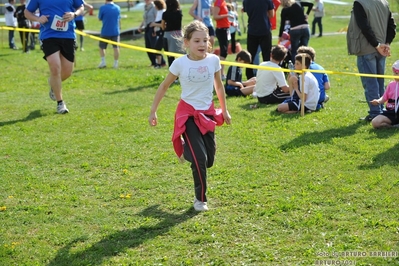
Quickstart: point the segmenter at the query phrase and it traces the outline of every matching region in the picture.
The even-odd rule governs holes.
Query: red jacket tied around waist
[[[205,135],[209,131],[213,132],[216,126],[221,126],[224,122],[223,114],[221,109],[215,109],[213,101],[208,110],[196,110],[189,104],[182,100],[180,100],[176,110],[174,124],[174,130],[172,140],[175,152],[180,159],[183,153],[183,145],[181,135],[185,132],[186,128],[185,124],[189,117],[193,117],[195,123],[198,127],[201,133],[201,134]],[[212,119],[207,116],[212,116]]]

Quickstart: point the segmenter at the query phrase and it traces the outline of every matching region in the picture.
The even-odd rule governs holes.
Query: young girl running
[[[173,145],[176,153],[179,158],[183,158],[190,162],[194,181],[195,194],[194,207],[195,211],[208,211],[206,194],[207,184],[207,168],[213,166],[216,149],[214,130],[216,125],[220,126],[225,122],[230,125],[232,119],[227,111],[224,88],[221,78],[221,67],[219,58],[207,52],[211,50],[209,39],[208,29],[202,22],[195,20],[185,27],[183,34],[183,38],[184,46],[187,50],[187,55],[177,58],[169,68],[169,72],[164,81],[160,84],[153,101],[149,118],[149,122],[151,126],[157,126],[157,116],[156,112],[159,104],[169,87],[178,77],[182,88],[181,99],[179,103],[175,114],[174,131],[172,138]],[[213,91],[214,87],[222,109],[215,109],[213,101]]]

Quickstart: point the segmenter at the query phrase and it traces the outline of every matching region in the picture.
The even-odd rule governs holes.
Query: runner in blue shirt
[[[71,76],[73,69],[73,65],[75,57],[75,42],[76,36],[74,31],[75,27],[74,19],[78,16],[83,14],[84,11],[83,0],[30,0],[24,12],[27,19],[41,23],[40,30],[40,37],[42,44],[42,49],[44,53],[44,58],[48,63],[50,71],[50,76],[48,80],[50,87],[49,95],[52,100],[57,101],[57,113],[64,114],[69,112],[62,98],[62,82]],[[34,13],[38,8],[40,11],[40,15],[38,18]]]

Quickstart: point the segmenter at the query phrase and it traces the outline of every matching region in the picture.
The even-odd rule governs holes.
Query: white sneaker
[[[327,103],[329,99],[329,96],[327,95],[325,95],[325,98],[324,103]]]
[[[50,99],[54,101],[56,101],[56,97],[55,97],[54,93],[50,84],[50,79],[48,79],[48,83],[50,87],[49,94]]]
[[[118,63],[114,63],[113,67],[114,69],[118,69]]]
[[[57,112],[60,114],[64,114],[69,113],[69,111],[66,106],[64,102],[62,102],[58,104],[57,107]]]
[[[101,69],[106,67],[106,66],[105,62],[101,62],[98,67],[99,68]]]
[[[257,93],[255,92],[253,92],[252,95],[253,98],[257,98]]]
[[[207,202],[203,202],[198,200],[195,198],[194,203],[194,209],[197,211],[207,211],[209,210],[207,204]]]

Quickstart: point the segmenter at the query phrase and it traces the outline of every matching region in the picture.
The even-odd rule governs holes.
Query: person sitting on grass
[[[304,101],[305,111],[308,112],[314,111],[316,110],[319,97],[319,91],[317,79],[309,72],[305,72],[304,79],[304,88],[301,87],[302,83],[302,77],[300,74],[299,78],[295,75],[289,75],[289,86],[292,91],[291,97],[287,99],[282,103],[278,105],[277,110],[278,112],[287,113],[296,113],[300,111],[301,107],[301,103],[302,93],[304,93]],[[309,69],[312,59],[308,54],[297,54],[295,57],[295,70]],[[303,67],[302,60],[304,56],[305,65]]]
[[[320,73],[312,72],[312,73],[315,77],[317,79],[320,92],[320,95],[318,103],[317,110],[321,109],[319,108],[324,108],[324,104],[329,100],[329,96],[326,94],[326,90],[330,90],[330,84],[328,75],[325,73]],[[312,59],[309,69],[314,70],[324,70],[324,68],[315,62],[316,53],[314,49],[315,48],[313,48],[309,46],[302,46],[298,48],[297,53],[305,53],[310,55]]]
[[[281,103],[285,100],[290,96],[289,92],[289,88],[283,71],[274,71],[258,69],[256,77],[256,84],[254,90],[254,95],[256,94],[259,103],[266,104],[270,104]],[[287,55],[287,48],[281,45],[277,45],[273,47],[270,54],[271,60],[266,62],[261,63],[260,66],[275,68],[281,68],[279,65],[284,59]]]
[[[225,91],[228,96],[246,96],[252,94],[256,83],[256,78],[254,77],[246,81],[242,82],[242,68],[238,66],[230,66],[227,73],[226,80]],[[249,52],[242,49],[236,56],[236,62],[240,63],[251,64],[251,56]]]
[[[398,78],[390,82],[387,87],[383,95],[380,99],[374,99],[369,102],[373,105],[381,105],[386,103],[386,110],[384,110],[382,114],[376,116],[371,122],[371,123],[374,128],[391,127],[399,127],[398,110],[399,104],[398,100],[399,94],[399,77]],[[398,59],[392,66],[393,75],[399,76],[399,61]]]

